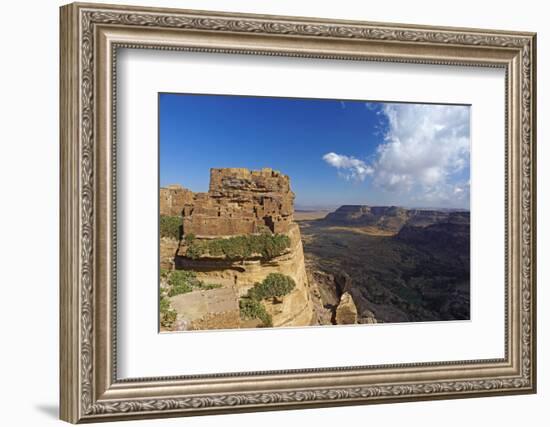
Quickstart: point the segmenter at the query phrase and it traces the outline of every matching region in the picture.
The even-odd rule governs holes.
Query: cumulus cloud
[[[445,182],[437,186],[432,187],[422,192],[412,194],[411,201],[415,203],[430,206],[457,206],[468,207],[469,205],[470,193],[470,186],[469,182],[463,182],[453,183]]]
[[[340,175],[349,180],[364,181],[366,177],[374,172],[374,169],[363,161],[352,156],[348,156],[331,152],[323,155],[323,160],[339,170]]]
[[[424,104],[386,104],[383,110],[388,122],[388,129],[382,144],[377,147],[377,158],[374,165],[375,173],[374,183],[388,191],[399,192],[414,192],[415,197],[435,201],[446,201],[466,192],[463,185],[453,184],[453,176],[469,166],[470,150],[469,106],[428,105]]]
[[[463,172],[469,168],[470,156],[470,137],[469,106],[430,105],[426,104],[384,104],[381,110],[384,121],[383,142],[377,147],[374,159],[368,163],[341,154],[329,153],[322,158],[328,163],[340,169],[352,168],[355,163],[363,170],[368,170],[368,173],[354,173],[363,181],[367,175],[372,175],[372,182],[377,188],[400,196],[418,204],[445,204],[459,202],[464,206],[469,199],[469,181],[461,182],[467,174]]]

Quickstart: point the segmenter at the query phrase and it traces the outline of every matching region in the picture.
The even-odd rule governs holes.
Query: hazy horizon
[[[448,210],[465,211],[469,212],[471,210],[467,208],[452,208],[428,206],[417,206],[395,205],[385,205],[371,204],[345,203],[326,205],[304,205],[295,203],[294,210],[297,211],[309,212],[322,211],[332,212],[343,206],[359,206],[382,207],[398,207],[407,209],[430,210]],[[161,186],[161,188],[166,188],[171,185],[180,185],[185,188],[194,192],[199,192],[187,187],[180,183],[170,183],[165,186]]]
[[[399,206],[411,209],[470,209],[470,106],[331,100],[210,95],[159,94],[159,124],[160,186],[179,184],[195,192],[208,192],[210,169],[221,167],[241,167],[255,170],[269,167],[290,176],[291,187],[296,195],[296,209],[301,210],[311,207],[321,210],[334,209],[342,205]]]

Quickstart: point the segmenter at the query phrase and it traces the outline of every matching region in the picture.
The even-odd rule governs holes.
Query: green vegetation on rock
[[[162,327],[169,328],[173,325],[176,320],[177,316],[176,310],[171,307],[169,299],[165,295],[161,289],[160,302],[160,323]]]
[[[202,240],[192,239],[188,244],[186,255],[192,259],[197,259],[206,255],[217,257],[224,257],[231,260],[240,260],[248,258],[254,255],[259,255],[265,259],[271,259],[284,253],[290,246],[290,238],[282,234],[275,234],[264,233],[260,234],[236,236],[227,238],[219,238],[208,240]]]
[[[171,328],[175,322],[177,317],[177,312],[171,305],[169,297],[173,297],[182,294],[197,290],[208,290],[222,287],[222,284],[208,284],[197,278],[196,273],[191,271],[177,270],[172,271],[164,269],[160,269],[160,277],[164,284],[160,291],[159,310],[160,308],[160,323],[163,328]]]
[[[168,296],[171,297],[190,292],[194,290],[206,290],[220,288],[221,284],[208,284],[197,278],[195,272],[182,270],[175,270],[168,273],[166,276],[169,287]]]
[[[266,311],[265,307],[262,303],[263,299],[286,296],[296,287],[295,281],[291,277],[278,273],[271,273],[260,283],[256,283],[253,288],[249,289],[247,295],[241,298],[239,302],[240,314],[242,319],[252,319],[256,318],[262,321],[264,327],[272,327],[272,316]]]
[[[272,327],[272,319],[271,315],[267,312],[265,308],[261,302],[247,297],[242,297],[239,302],[240,315],[242,319],[258,319],[262,321],[264,327]]]
[[[178,295],[190,292],[193,290],[192,282],[197,281],[196,276],[192,272],[184,271],[172,271],[168,277],[168,282],[169,286],[168,296],[172,297]]]
[[[257,283],[249,290],[247,295],[252,299],[259,300],[276,297],[281,297],[290,293],[296,286],[295,282],[291,277],[278,273],[270,273],[261,283]]]
[[[182,232],[182,218],[178,216],[170,216],[160,215],[160,236],[180,240]]]

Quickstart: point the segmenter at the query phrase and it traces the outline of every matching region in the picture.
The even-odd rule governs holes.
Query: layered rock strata
[[[171,298],[172,307],[176,309],[178,316],[174,329],[184,330],[193,329],[217,329],[256,326],[254,321],[237,319],[239,298],[244,297],[254,285],[261,282],[271,273],[280,273],[293,279],[296,285],[290,293],[280,298],[267,299],[261,302],[272,319],[273,326],[305,326],[317,323],[305,266],[300,230],[297,224],[293,222],[294,196],[290,188],[290,181],[287,176],[270,169],[263,169],[259,171],[231,168],[232,169],[211,169],[209,191],[205,193],[193,193],[180,187],[173,191],[171,212],[179,210],[180,202],[184,237],[174,252],[174,242],[161,240],[161,263],[167,267],[195,272],[198,279],[208,284],[222,285],[219,289],[192,292]],[[194,242],[215,239],[222,239],[260,233],[268,233],[286,235],[290,243],[287,249],[269,259],[256,254],[244,259],[233,260],[221,255],[212,256],[207,253],[197,257],[187,256],[188,244],[185,236],[192,236]],[[173,258],[165,256],[173,250]],[[163,251],[163,244],[170,246]]]
[[[249,289],[266,278],[269,273],[279,273],[291,277],[297,286],[287,295],[275,302],[269,300],[263,301],[267,311],[272,315],[274,327],[281,326],[305,326],[313,323],[313,310],[305,267],[303,250],[299,227],[295,224],[291,224],[287,234],[291,243],[289,248],[281,255],[268,260],[258,257],[242,260],[229,260],[218,257],[211,257],[205,256],[198,259],[192,259],[185,256],[186,248],[184,244],[181,245],[175,258],[175,269],[194,271],[199,279],[209,283],[216,283],[232,290],[236,297],[241,297],[246,295]]]
[[[343,205],[335,211],[328,214],[325,219],[325,222],[336,225],[351,226],[372,226],[382,230],[397,232],[406,225],[421,227],[425,227],[432,224],[444,222],[456,222],[469,223],[469,212],[460,211],[419,209],[408,209],[400,207],[392,206]]]

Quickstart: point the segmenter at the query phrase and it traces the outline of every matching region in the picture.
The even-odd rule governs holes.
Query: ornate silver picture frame
[[[60,282],[60,418],[71,423],[300,408],[531,393],[536,392],[536,145],[536,35],[531,33],[360,22],[76,3],[61,7],[60,118],[61,155]],[[120,378],[116,350],[122,338],[117,333],[117,180],[117,54],[122,49],[142,49],[319,59],[500,68],[506,73],[502,96],[505,100],[504,183],[505,192],[504,231],[504,334],[503,358],[353,366],[317,367],[247,372],[153,377]]]

